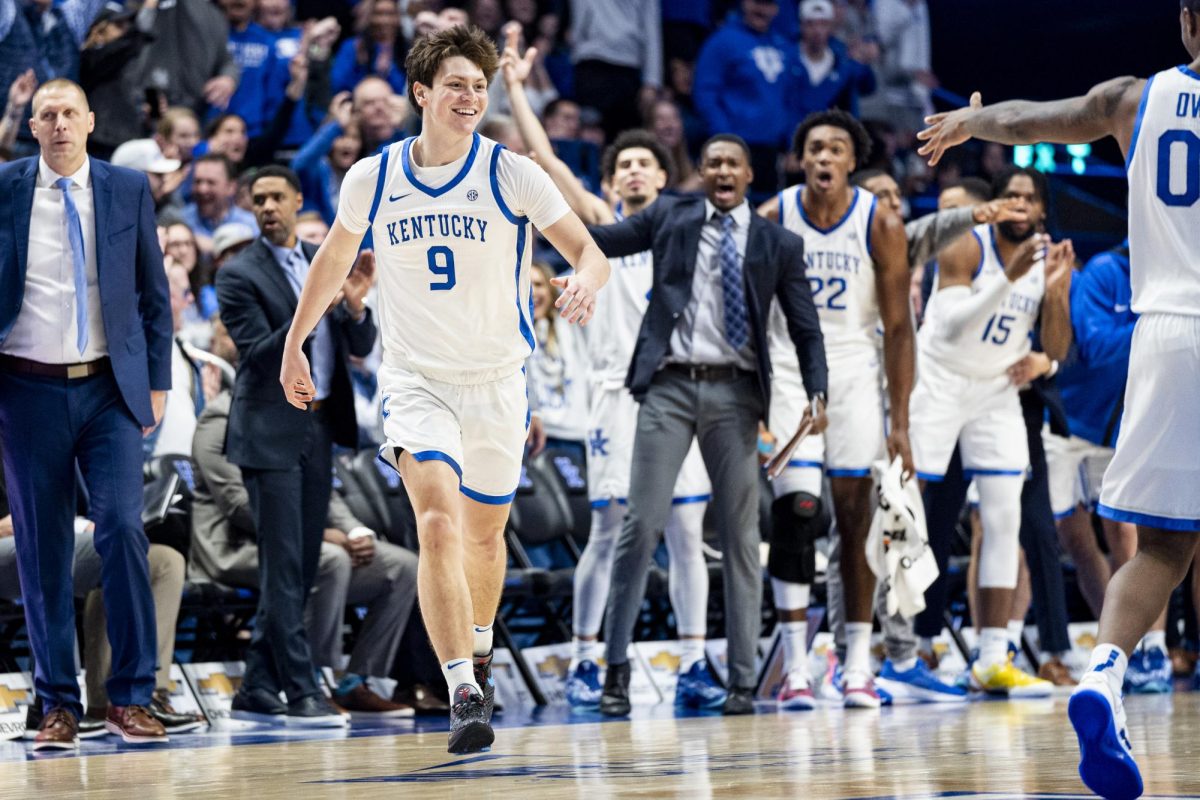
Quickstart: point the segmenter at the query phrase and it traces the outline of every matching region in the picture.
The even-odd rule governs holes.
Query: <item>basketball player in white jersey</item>
[[[354,165],[344,180],[336,219],[311,268],[286,343],[280,379],[290,403],[301,408],[315,395],[301,345],[335,294],[368,229],[372,234],[378,270],[383,362],[380,372],[385,438],[379,456],[399,471],[416,512],[420,549],[418,584],[420,606],[451,693],[450,753],[474,752],[491,745],[491,627],[501,594],[506,561],[502,535],[518,482],[529,415],[523,364],[532,351],[530,273],[532,225],[576,268],[572,277],[555,279],[562,292],[557,304],[565,321],[584,323],[592,316],[597,293],[608,278],[609,264],[541,168],[475,133],[488,105],[488,86],[500,59],[490,39],[477,28],[456,27],[419,40],[406,59],[410,103],[422,111],[422,133]]]
[[[977,92],[968,108],[929,118],[921,152],[935,164],[945,150],[972,137],[1009,144],[1041,142],[1081,143],[1114,136],[1125,155],[1129,182],[1129,230],[1133,311],[1141,315],[1135,327],[1124,415],[1113,461],[1105,473],[1099,513],[1113,520],[1134,522],[1138,527],[1138,553],[1112,577],[1107,589],[1091,666],[1070,700],[1069,713],[1083,751],[1079,773],[1088,787],[1107,798],[1134,798],[1142,792],[1142,778],[1130,750],[1120,692],[1129,654],[1164,608],[1171,592],[1183,579],[1200,539],[1200,494],[1194,490],[1200,474],[1200,423],[1195,388],[1200,382],[1200,132],[1200,0],[1180,0],[1181,37],[1192,63],[1167,69],[1146,80],[1124,76],[1096,85],[1086,96],[1050,102],[1011,101],[984,108]]]
[[[608,594],[614,554],[627,499],[638,406],[624,384],[653,281],[653,255],[648,251],[631,256],[611,259],[612,273],[605,300],[586,330],[592,372],[587,451],[589,493],[593,510],[590,536],[574,573],[573,650],[566,689],[567,700],[574,708],[598,710],[602,689],[599,676],[600,645],[598,638]],[[505,28],[506,46],[501,65],[515,121],[529,149],[559,187],[573,209],[587,225],[612,224],[651,205],[668,180],[669,155],[648,131],[632,130],[621,133],[602,157],[602,182],[616,202],[611,205],[588,191],[557,156],[526,95],[523,85],[537,52],[531,48],[521,57],[518,49],[519,25],[511,23]],[[706,665],[704,647],[707,624],[708,573],[702,548],[703,520],[712,485],[695,441],[676,482],[672,510],[664,534],[670,560],[669,592],[682,648],[675,699],[677,707],[719,708],[727,696]]]
[[[824,436],[824,467],[831,479],[834,511],[843,541],[841,569],[846,588],[847,642],[844,700],[846,707],[879,707],[869,660],[874,578],[865,560],[865,543],[872,514],[872,464],[886,453],[890,459],[899,455],[910,475],[915,475],[908,437],[909,398],[914,380],[914,336],[908,296],[909,274],[906,237],[902,220],[867,191],[849,185],[849,176],[869,154],[870,140],[862,124],[847,113],[835,110],[811,114],[796,130],[794,148],[805,168],[806,185],[790,187],[760,208],[760,213],[805,238],[806,271],[820,319],[829,366],[829,425]],[[799,462],[777,481],[773,516],[770,571],[785,632],[785,648],[794,653],[783,698],[785,705],[808,707],[812,699],[799,668],[804,662],[799,637],[813,571],[813,544],[820,457],[817,438],[793,459]],[[772,417],[772,431],[777,439],[788,440],[799,421],[805,398],[800,388],[794,351],[790,357],[772,361],[782,390]],[[886,432],[882,388],[886,371],[891,423]],[[882,370],[877,343],[877,329],[884,331]]]

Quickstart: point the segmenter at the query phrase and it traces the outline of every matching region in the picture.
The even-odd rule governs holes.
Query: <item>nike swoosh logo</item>
[[[409,192],[411,193],[407,193],[399,195],[389,195],[389,202],[395,202],[405,198],[411,195],[413,193]]]
[[[447,665],[447,669],[453,669],[460,665],[468,663],[468,660],[459,660],[461,661],[452,662]]]

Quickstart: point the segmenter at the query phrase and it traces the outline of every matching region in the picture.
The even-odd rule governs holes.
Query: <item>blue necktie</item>
[[[62,177],[55,182],[56,188],[62,190],[65,206],[68,239],[71,251],[74,268],[74,281],[76,301],[77,346],[81,356],[88,344],[88,315],[86,261],[81,221],[75,204],[68,190],[72,182],[70,178]]]
[[[721,216],[722,233],[719,248],[724,304],[724,320],[726,340],[735,350],[739,350],[747,344],[749,334],[741,265],[733,232],[734,220],[731,215]]]

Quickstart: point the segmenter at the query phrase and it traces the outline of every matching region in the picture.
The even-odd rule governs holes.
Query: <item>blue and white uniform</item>
[[[877,331],[880,325],[875,268],[871,252],[870,230],[878,199],[858,186],[845,216],[830,228],[820,228],[807,218],[801,202],[803,185],[786,188],[779,196],[780,223],[804,239],[807,276],[819,316],[829,369],[828,424],[824,437],[808,437],[792,457],[793,465],[775,481],[777,496],[800,490],[819,495],[821,462],[832,477],[869,477],[871,465],[885,453],[885,430],[881,364]],[[769,345],[773,372],[771,431],[782,446],[795,432],[808,402],[800,373],[795,347],[787,333],[786,320],[775,302],[769,320]]]
[[[1139,314],[1132,341],[1124,413],[1113,459],[1105,475],[1098,511],[1107,518],[1171,530],[1200,531],[1200,496],[1193,490],[1200,476],[1200,416],[1197,412],[1196,386],[1200,385],[1200,109],[1200,74],[1182,66],[1157,73],[1147,81],[1139,106],[1128,155],[1130,273],[1133,311]]]
[[[467,155],[445,166],[423,168],[413,164],[411,137],[353,165],[343,182],[337,218],[352,233],[373,232],[378,278],[379,322],[383,343],[383,363],[379,374],[386,441],[380,456],[395,467],[395,448],[406,450],[418,461],[441,460],[459,474],[463,494],[476,501],[495,504],[510,502],[517,487],[529,415],[523,364],[534,348],[530,272],[533,226],[546,229],[569,212],[569,207],[544,171],[530,160],[507,151],[493,141],[476,134]]]
[[[971,322],[963,334],[952,340],[942,328],[941,290],[930,298],[923,326],[918,336],[918,378],[910,403],[910,439],[917,472],[925,480],[941,480],[958,441],[966,475],[1024,475],[1029,465],[1028,443],[1017,390],[1005,371],[1030,353],[1032,336],[1045,290],[1044,262],[1038,261],[1027,274],[1009,286],[1001,302],[990,315]],[[973,294],[994,282],[1007,280],[992,226],[984,224],[972,229],[982,254],[970,287]]]

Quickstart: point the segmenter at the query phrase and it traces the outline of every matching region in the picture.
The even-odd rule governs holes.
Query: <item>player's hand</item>
[[[975,92],[971,95],[968,107],[929,116],[924,119],[928,127],[916,134],[918,139],[927,143],[918,150],[919,155],[928,156],[931,168],[937,164],[946,150],[963,143],[972,138],[966,129],[967,121],[983,107],[980,92]]]
[[[916,477],[916,471],[912,454],[909,436],[907,429],[892,427],[888,435],[886,443],[890,461],[898,457],[901,459],[902,467],[906,481]]]
[[[147,436],[158,427],[162,420],[164,413],[168,392],[164,390],[151,390],[151,399],[154,421],[153,425],[143,427],[143,436]]]
[[[1046,258],[1046,271],[1045,278],[1047,295],[1061,297],[1069,293],[1076,258],[1071,239],[1066,239],[1058,243],[1053,244],[1049,247]]]
[[[1001,198],[977,205],[973,210],[973,218],[976,224],[988,224],[1013,221],[1014,222],[1023,222],[1028,221],[1028,212],[1024,201],[1018,198]]]
[[[306,404],[315,399],[315,387],[310,373],[309,362],[299,347],[285,347],[281,363],[280,382],[288,403],[301,410],[307,410]]]
[[[823,433],[829,425],[824,402],[818,398],[808,405],[803,415],[801,423],[810,420],[812,421],[812,427],[808,435],[818,435]]]
[[[361,252],[353,268],[343,284],[342,291],[343,298],[348,308],[356,318],[360,318],[365,306],[365,298],[370,289],[374,284],[376,273],[376,264],[374,255],[372,250],[367,249]]]
[[[597,294],[601,286],[596,284],[595,280],[588,275],[573,274],[554,278],[550,282],[560,289],[560,295],[555,305],[563,319],[569,323],[578,323],[585,326],[594,313]]]
[[[1015,364],[1009,367],[1007,373],[1013,385],[1019,387],[1026,386],[1036,379],[1048,373],[1052,363],[1050,358],[1044,352],[1031,352]]]
[[[1045,258],[1050,242],[1049,236],[1039,233],[1031,236],[1019,245],[1005,268],[1005,276],[1009,282],[1014,282],[1025,276],[1038,261]]]
[[[529,457],[535,457],[541,453],[545,447],[547,438],[542,420],[539,415],[533,414],[530,419],[530,424],[527,437],[528,453]]]
[[[209,79],[204,85],[204,98],[211,105],[222,110],[226,108],[237,87],[237,82],[231,77],[223,75]]]
[[[526,50],[524,56],[520,55],[520,40],[522,29],[520,23],[513,21],[506,24],[502,29],[505,39],[504,49],[500,64],[501,71],[506,85],[510,86],[522,84],[527,80],[532,70],[537,57],[537,49],[531,47]]]

